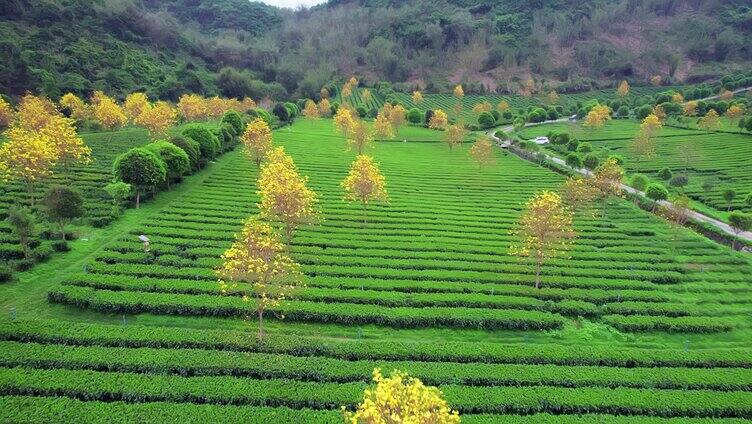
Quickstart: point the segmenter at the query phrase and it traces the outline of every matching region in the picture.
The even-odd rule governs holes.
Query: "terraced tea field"
[[[752,175],[747,166],[752,160],[752,134],[709,133],[697,130],[669,127],[665,127],[660,130],[655,142],[656,154],[652,159],[644,159],[638,163],[628,148],[639,128],[639,123],[632,120],[614,120],[607,123],[603,128],[595,130],[585,130],[580,125],[566,124],[549,124],[527,128],[521,131],[521,135],[526,138],[544,135],[550,131],[568,131],[581,140],[590,142],[595,150],[604,149],[627,158],[625,165],[629,173],[641,172],[656,180],[658,171],[665,167],[671,169],[675,175],[686,171],[689,176],[689,183],[683,190],[690,197],[719,211],[726,211],[727,204],[723,197],[723,190],[729,187],[735,189],[737,193],[731,208],[749,211],[749,207],[744,202],[745,197],[752,192]],[[707,180],[715,181],[711,191],[705,192],[702,187]]]
[[[320,197],[323,222],[297,231],[290,252],[302,264],[308,286],[279,309],[285,320],[272,320],[262,343],[254,335],[254,322],[244,322],[252,308],[235,293],[221,297],[214,269],[245,218],[256,212],[255,169],[239,150],[226,154],[181,195],[93,253],[84,271],[78,266],[63,267],[55,278],[38,283],[50,286],[45,311],[21,310],[15,320],[0,320],[0,422],[224,422],[325,423],[341,421],[338,407],[358,403],[375,367],[404,370],[439,388],[466,423],[529,422],[558,423],[708,423],[752,420],[752,295],[752,266],[748,258],[686,230],[671,227],[629,203],[613,199],[605,209],[603,219],[577,219],[578,238],[569,258],[557,259],[543,270],[543,289],[533,289],[533,272],[507,254],[511,230],[524,201],[537,190],[558,187],[561,176],[498,151],[498,166],[482,171],[467,157],[466,146],[451,151],[430,131],[412,127],[394,141],[377,142],[371,152],[385,173],[391,202],[372,207],[365,225],[359,207],[344,202],[340,185],[355,155],[333,134],[330,121],[302,122],[274,133],[275,144],[284,146]],[[7,307],[24,300],[22,295],[0,286]],[[146,254],[136,235],[149,235],[153,254]]]

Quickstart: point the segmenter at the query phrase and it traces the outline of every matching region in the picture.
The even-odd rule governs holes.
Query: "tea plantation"
[[[302,266],[307,286],[269,315],[268,335],[260,342],[255,333],[254,306],[232,291],[222,297],[214,270],[245,219],[257,211],[256,169],[239,148],[226,154],[167,197],[117,221],[113,235],[75,263],[57,256],[20,281],[0,286],[3,314],[0,320],[0,422],[226,422],[325,423],[341,421],[340,407],[358,404],[375,368],[403,370],[440,389],[465,423],[700,423],[741,422],[752,419],[752,265],[747,257],[682,228],[672,226],[626,201],[614,199],[602,207],[602,218],[576,217],[578,236],[569,257],[552,260],[543,270],[541,290],[533,288],[533,271],[508,254],[511,230],[528,198],[537,190],[558,188],[564,177],[498,150],[498,165],[481,170],[467,155],[468,144],[450,151],[433,130],[405,127],[394,141],[378,141],[370,151],[385,175],[390,197],[388,204],[372,206],[365,224],[359,206],[344,202],[340,185],[354,157],[328,120],[302,121],[274,132],[274,143],[284,147],[320,198],[321,222],[297,230],[289,251]],[[694,142],[709,156],[716,150],[737,159],[736,164],[702,158],[692,169],[738,179],[742,154],[727,154],[744,141],[666,128],[660,142]],[[617,150],[629,123],[612,123],[591,139]],[[90,143],[96,155],[107,155],[107,144]],[[141,233],[152,239],[149,254],[137,238]]]

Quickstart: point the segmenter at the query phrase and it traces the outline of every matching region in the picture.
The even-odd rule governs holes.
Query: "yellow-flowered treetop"
[[[202,96],[195,94],[185,94],[180,97],[177,106],[179,111],[186,121],[193,121],[206,120],[209,115],[209,111],[207,101]]]
[[[624,97],[628,95],[630,91],[630,87],[629,83],[625,80],[622,80],[617,89],[617,94],[622,97]]]
[[[115,101],[115,100],[105,95],[102,95],[94,106],[93,114],[96,120],[107,130],[112,130],[121,127],[127,123],[128,118],[121,108]]]
[[[150,107],[150,104],[148,98],[145,93],[139,92],[135,92],[127,95],[124,103],[123,108],[128,118],[131,122],[135,122],[137,118],[145,108]]]
[[[19,126],[31,131],[38,131],[46,125],[53,116],[60,115],[54,104],[48,98],[34,96],[30,94],[26,94],[22,98],[17,110],[16,117]]]
[[[158,101],[153,105],[143,109],[141,113],[137,118],[135,123],[146,128],[149,132],[151,139],[154,140],[164,138],[168,129],[176,124],[177,116],[177,112],[169,103],[162,101]]]
[[[353,124],[354,118],[350,110],[344,107],[339,107],[333,119],[336,131],[341,134],[347,136]]]
[[[584,119],[583,126],[594,129],[602,127],[606,121],[611,119],[611,110],[608,106],[599,104],[592,108],[588,113]]]
[[[698,123],[698,127],[707,131],[711,131],[719,129],[720,122],[718,113],[714,109],[710,109],[704,117],[700,118]]]
[[[350,97],[352,94],[352,88],[350,84],[348,83],[347,83],[343,85],[343,87],[341,91],[341,95],[343,99],[344,102],[345,98],[344,100],[345,97]]]
[[[660,85],[662,81],[662,77],[659,75],[655,75],[650,78],[650,83],[654,86],[658,86]]]
[[[348,80],[348,84],[353,87],[357,87],[359,82],[358,83],[358,79],[354,76],[350,76],[352,77]]]
[[[635,156],[638,160],[636,167],[639,171],[640,168],[639,161],[643,158],[649,159],[655,156],[656,152],[654,137],[657,132],[662,126],[662,120],[656,115],[651,113],[646,117],[643,120],[637,135],[630,145],[630,149],[635,153]]]
[[[389,111],[389,120],[397,132],[401,126],[405,124],[407,111],[401,104],[394,105]]]
[[[14,117],[14,111],[11,105],[4,99],[0,96],[0,127],[6,127],[10,125],[13,121]]]
[[[471,147],[468,152],[471,158],[478,164],[479,168],[486,166],[490,166],[496,164],[496,158],[493,152],[493,146],[490,139],[485,136],[480,136]]]
[[[667,116],[665,110],[662,105],[657,105],[653,107],[651,114],[656,116],[661,122],[665,120]]]
[[[285,238],[289,243],[296,228],[301,225],[314,223],[318,216],[315,206],[318,201],[316,194],[307,187],[307,177],[301,177],[298,173],[292,158],[284,152],[283,147],[277,147],[267,154],[267,159],[262,166],[257,186],[260,199],[259,207],[261,218],[280,223],[284,228]]]
[[[303,111],[303,116],[309,119],[319,119],[321,114],[319,109],[313,100],[308,99],[305,103]]]
[[[559,98],[559,96],[557,92],[553,90],[551,90],[546,96],[546,101],[550,104],[554,104],[558,102]]]
[[[505,100],[501,100],[498,104],[497,106],[497,110],[501,113],[503,113],[507,111],[510,107],[509,103]]]
[[[331,105],[328,99],[329,98],[322,98],[319,103],[318,106],[320,114],[323,117],[327,117],[331,116]]]
[[[477,115],[479,115],[484,112],[489,112],[492,110],[492,106],[490,102],[486,101],[476,103],[473,107],[473,112]]]
[[[414,90],[411,97],[414,104],[418,105],[422,102],[424,98],[421,92],[417,90],[415,92]]]
[[[255,120],[249,123],[241,137],[241,141],[244,146],[246,155],[259,167],[266,157],[272,146],[272,132],[266,121],[260,118],[256,118]]]
[[[346,133],[347,135],[347,142],[348,148],[356,151],[359,155],[363,153],[367,147],[371,145],[374,139],[374,130],[365,122],[359,119],[355,119],[350,122],[350,126]]]
[[[462,98],[464,96],[464,92],[463,88],[461,84],[459,84],[454,87],[453,92],[454,96],[458,98]]]
[[[680,103],[684,102],[684,97],[681,93],[677,92],[672,95],[672,97],[671,97],[673,102]]]
[[[722,89],[719,95],[719,96],[721,100],[725,100],[727,101],[733,98],[733,94],[734,95],[732,91],[726,89]]]
[[[382,202],[388,201],[385,179],[372,157],[365,155],[359,155],[354,161],[348,174],[345,179],[340,183],[345,192],[345,200],[361,202],[363,210],[364,222],[367,218],[366,212],[368,204],[375,201]]]
[[[227,111],[226,106],[225,100],[217,96],[215,96],[206,100],[206,104],[208,112],[209,117],[217,119],[221,117]]]
[[[320,97],[323,101],[323,99],[328,99],[330,95],[328,88],[322,87],[320,91]]]
[[[378,114],[374,122],[374,128],[377,135],[382,138],[388,139],[392,139],[394,136],[394,128],[391,123],[387,114],[382,110]]]
[[[443,130],[447,127],[448,123],[448,117],[446,113],[441,109],[436,109],[429,120],[429,128],[439,130]]]
[[[51,117],[47,125],[38,131],[48,141],[55,152],[57,157],[56,161],[66,166],[76,163],[88,164],[91,160],[91,150],[77,133],[74,120],[57,115]]]
[[[444,135],[444,140],[448,145],[451,151],[454,146],[461,144],[467,132],[463,126],[459,124],[453,124],[446,128]]]
[[[22,181],[26,186],[32,206],[34,205],[34,188],[37,181],[52,175],[52,169],[57,162],[58,156],[52,143],[47,136],[39,132],[30,130],[19,126],[15,126],[6,131],[4,135],[8,140],[0,146],[0,175],[3,181]]]
[[[247,112],[249,111],[257,108],[257,104],[252,98],[248,97],[244,97],[242,101],[241,102],[241,111],[243,112]]]
[[[398,370],[394,370],[389,377],[384,377],[378,367],[373,372],[373,380],[377,385],[373,388],[366,389],[362,401],[354,412],[349,411],[342,407],[345,423],[353,424],[460,424],[460,417],[457,411],[451,409],[438,388],[424,385],[420,380]]]
[[[372,95],[370,90],[368,89],[363,89],[361,93],[361,97],[363,101],[363,102],[368,103],[372,99]]]
[[[622,193],[622,188],[621,186],[624,175],[624,169],[618,164],[617,160],[613,158],[609,158],[598,167],[594,173],[592,183],[599,189],[601,196],[605,197],[610,196],[620,196]]]
[[[81,120],[86,119],[91,116],[91,110],[87,104],[79,97],[72,93],[67,93],[62,96],[59,102],[60,106],[69,113],[70,117],[74,119]]]
[[[601,193],[599,189],[593,184],[593,178],[572,177],[567,179],[561,188],[560,193],[564,206],[574,213],[585,211],[594,219],[598,211],[594,206],[596,200],[600,197]]]
[[[693,100],[688,102],[683,105],[683,114],[686,116],[695,116],[697,112],[698,104],[697,100]]]
[[[741,105],[737,104],[735,104],[730,106],[727,110],[725,114],[727,118],[733,121],[734,121],[740,118],[744,113],[744,109]]]
[[[284,244],[270,226],[253,218],[249,218],[244,224],[241,233],[236,235],[235,240],[231,247],[224,252],[221,258],[223,264],[216,271],[220,279],[220,289],[223,294],[240,294],[244,301],[254,301],[259,324],[259,337],[264,337],[263,320],[265,311],[279,307],[298,287],[302,286],[302,276],[299,265],[286,253]]]
[[[535,194],[527,203],[515,229],[511,233],[515,240],[510,246],[510,253],[525,259],[533,263],[535,270],[535,288],[540,288],[540,275],[542,267],[547,260],[564,254],[571,246],[576,235],[573,226],[573,213],[565,207],[559,194],[545,190]]]

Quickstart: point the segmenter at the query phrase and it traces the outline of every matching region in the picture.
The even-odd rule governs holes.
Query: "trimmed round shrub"
[[[551,108],[553,109],[549,109],[547,113],[547,119],[552,120],[558,119],[559,118],[559,114],[558,113],[555,109]]]
[[[592,152],[592,145],[588,142],[583,142],[578,144],[577,149],[576,151],[583,154]]]
[[[191,139],[198,143],[202,161],[207,161],[212,159],[219,153],[221,146],[217,137],[206,127],[200,124],[192,124],[183,130],[182,135]]]
[[[119,156],[115,160],[113,166],[113,171],[116,179],[129,184],[133,187],[136,194],[136,207],[138,208],[140,204],[140,197],[142,192],[155,187],[165,181],[167,175],[166,166],[163,160],[153,152],[145,148],[134,148]]]
[[[408,121],[414,124],[419,124],[423,122],[424,120],[424,115],[422,111],[417,108],[413,108],[408,112],[407,117]]]
[[[548,115],[547,114],[546,110],[542,108],[534,108],[528,115],[528,121],[531,122],[537,123],[538,122],[542,122],[546,120]]]
[[[598,167],[600,161],[597,155],[593,153],[589,153],[583,157],[583,166],[589,170],[593,170]]]
[[[670,182],[669,180],[669,185],[673,187],[684,187],[688,184],[689,180],[688,176],[684,174],[680,174],[671,178]]]
[[[191,169],[195,169],[198,165],[200,158],[200,149],[199,144],[195,141],[191,139],[180,136],[175,136],[168,141],[183,150],[187,155],[189,159]]]
[[[6,265],[0,265],[0,283],[2,283],[9,282],[13,280],[14,276],[12,269]]]
[[[649,183],[649,181],[648,177],[642,174],[634,174],[632,178],[631,179],[631,186],[637,190],[642,191],[644,191]]]
[[[356,111],[359,117],[363,118],[366,117],[367,113],[367,110],[362,106],[358,106],[356,109]]]
[[[669,194],[667,189],[663,185],[659,183],[650,183],[646,188],[645,193],[648,198],[654,201],[666,200]]]
[[[242,117],[239,112],[233,111],[229,111],[223,115],[222,122],[225,123],[230,124],[234,131],[234,135],[237,136],[243,133],[245,125]]]
[[[669,168],[665,167],[664,167],[657,174],[659,178],[665,181],[667,181],[671,179],[673,175],[671,170]]]
[[[620,118],[625,118],[629,117],[629,108],[626,106],[622,105],[617,109],[616,116]]]
[[[640,107],[635,110],[635,117],[640,120],[644,119],[646,117],[652,113],[652,108],[651,106],[646,104]]]
[[[625,162],[623,157],[619,155],[611,155],[606,159],[610,160],[614,160],[618,166],[623,166]]]
[[[566,164],[571,167],[577,168],[581,168],[582,166],[582,158],[579,154],[575,153],[571,153],[566,156]]]
[[[501,118],[501,114],[496,110],[495,109],[490,112],[496,122],[499,122]]]
[[[570,137],[568,133],[564,132],[560,133],[557,133],[553,134],[549,137],[551,142],[556,145],[565,145],[569,143],[570,139]]]
[[[281,103],[277,103],[273,108],[272,113],[282,122],[289,122],[291,119],[289,110],[285,106],[285,105]]]
[[[572,152],[576,151],[579,145],[579,141],[576,139],[570,139],[568,143],[567,144],[567,150],[572,151]]]
[[[191,167],[190,160],[186,152],[179,147],[167,141],[158,141],[149,144],[145,147],[159,156],[164,161],[167,175],[166,181],[169,188],[170,181],[178,179],[189,172]]]
[[[494,126],[496,122],[493,116],[490,112],[483,112],[479,115],[478,120],[478,124],[483,128],[489,128]]]

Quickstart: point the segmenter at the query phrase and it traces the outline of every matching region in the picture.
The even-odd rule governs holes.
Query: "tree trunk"
[[[365,201],[363,203],[362,201],[363,215],[364,224],[367,224],[367,205]]]
[[[258,310],[259,326],[259,331],[258,336],[260,340],[263,339],[264,335],[263,322],[263,309],[259,308]]]
[[[66,241],[65,229],[63,220],[60,220],[59,223],[60,229],[61,231],[62,241]]]
[[[140,190],[137,190],[136,193],[136,209],[139,209],[140,205],[140,194],[141,196]]]
[[[29,258],[28,245],[28,237],[24,236],[20,236],[19,239],[22,249],[25,260]]]
[[[536,263],[536,276],[535,287],[536,289],[540,289],[540,280],[541,262],[539,258]]]

